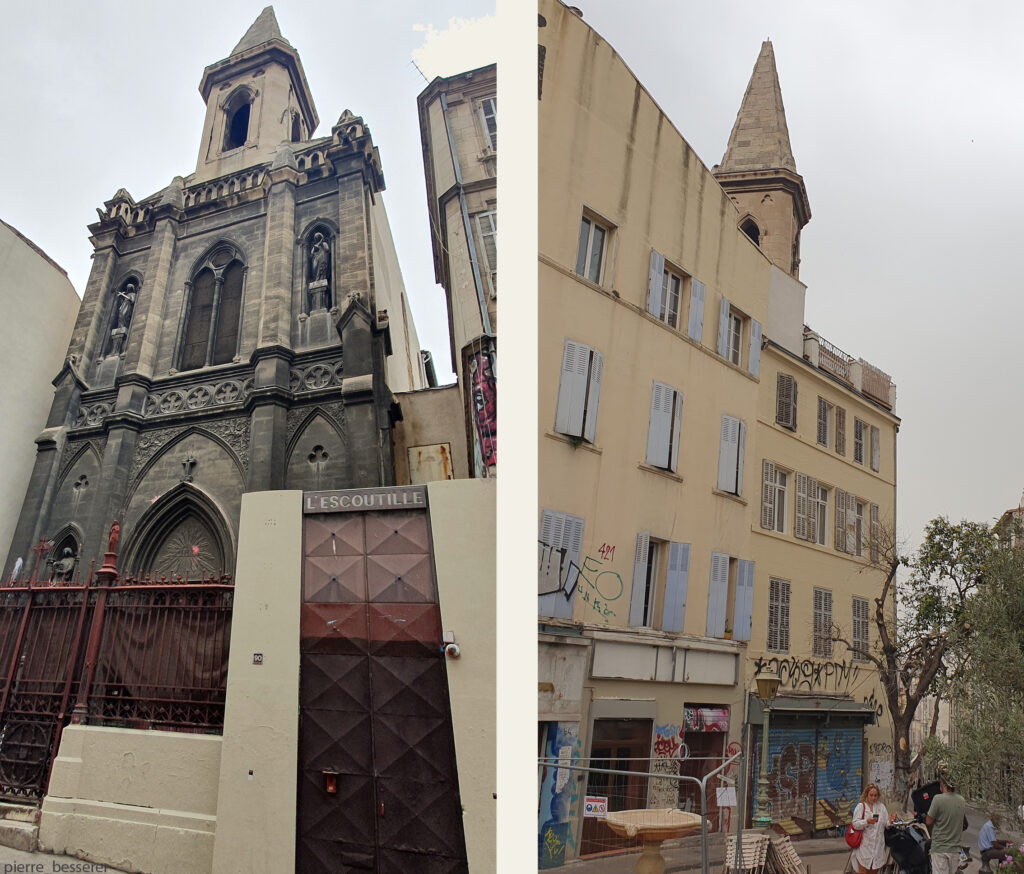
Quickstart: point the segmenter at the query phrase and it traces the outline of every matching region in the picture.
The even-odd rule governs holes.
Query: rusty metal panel
[[[411,484],[423,484],[440,480],[449,480],[454,478],[453,462],[450,442],[411,447],[407,449],[410,479]]]

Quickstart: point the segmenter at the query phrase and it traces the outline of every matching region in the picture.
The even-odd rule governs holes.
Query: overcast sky
[[[0,0],[6,38],[0,58],[0,114],[4,119],[0,141],[0,217],[38,245],[66,271],[80,297],[84,291],[91,266],[87,225],[97,220],[96,210],[122,186],[137,200],[163,189],[175,176],[194,172],[206,107],[197,88],[205,66],[227,57],[266,4],[181,0],[171,5],[138,2],[24,3]],[[315,135],[325,136],[346,107],[363,116],[380,151],[386,186],[384,197],[422,347],[433,351],[440,381],[451,379],[444,294],[434,280],[416,99],[427,83],[412,64],[413,56],[429,80],[495,62],[494,0],[389,0],[385,3],[320,3],[279,0],[273,4],[283,37],[298,50],[321,122]]]
[[[1021,110],[1020,32],[1024,32],[1024,7],[1010,3],[859,3],[779,2],[663,3],[574,0],[588,21],[617,51],[709,168],[720,161],[763,39],[773,42],[794,157],[807,188],[813,218],[802,232],[800,279],[808,285],[806,322],[834,345],[892,374],[897,386],[897,414],[903,419],[898,439],[898,533],[915,549],[926,521],[939,515],[989,522],[1020,501],[1024,479],[1018,440],[1024,432],[1024,406],[1018,401],[1016,377],[1022,370],[1019,205],[1024,199],[1024,114]]]

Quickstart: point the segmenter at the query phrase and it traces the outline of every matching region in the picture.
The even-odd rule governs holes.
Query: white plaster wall
[[[7,556],[36,455],[34,440],[44,426],[53,396],[52,380],[61,367],[81,302],[65,272],[12,227],[0,221],[0,313],[7,327],[0,349],[0,371],[6,375],[0,386],[0,408],[3,412],[3,427],[0,431],[0,467],[4,472],[4,489],[0,501],[0,556]]]
[[[72,855],[125,870],[162,874],[207,874],[211,869],[221,746],[220,736],[72,725],[65,728],[40,817],[39,843],[47,851]]]
[[[803,334],[806,288],[804,284],[773,264],[770,269],[769,282],[769,294],[767,320],[764,331],[765,335],[791,352],[799,358],[803,358]]]
[[[464,811],[464,823],[469,870],[476,874],[496,871],[496,685],[496,556],[495,479],[471,479],[428,483],[427,491],[443,630],[453,632],[462,654],[458,659],[446,659],[461,801]]]

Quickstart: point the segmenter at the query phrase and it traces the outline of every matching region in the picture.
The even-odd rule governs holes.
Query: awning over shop
[[[772,714],[781,714],[810,717],[818,716],[823,719],[831,715],[841,715],[873,723],[877,720],[877,703],[870,701],[857,701],[851,698],[822,696],[792,696],[780,695],[772,703],[770,709]],[[760,724],[763,718],[761,701],[753,693],[748,693],[747,723]]]

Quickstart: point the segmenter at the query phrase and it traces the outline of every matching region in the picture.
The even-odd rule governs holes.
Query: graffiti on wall
[[[738,778],[743,760],[737,760],[726,767],[722,774],[723,787],[732,787],[737,790],[734,799],[738,796]],[[732,825],[731,820],[735,807],[720,804],[719,808],[721,825],[720,830],[724,833],[728,833]],[[743,752],[742,744],[738,741],[733,741],[727,746],[726,757],[730,758]]]
[[[852,662],[825,662],[807,658],[791,657],[756,658],[754,666],[755,675],[763,667],[771,668],[780,678],[782,689],[799,691],[848,692],[851,684],[855,685],[861,671],[861,666]]]
[[[575,849],[575,841],[571,826],[578,813],[580,798],[578,780],[574,778],[572,771],[564,767],[550,766],[544,768],[540,796],[538,840],[538,869],[549,869],[564,865],[567,850]],[[581,752],[577,723],[558,723],[549,725],[543,756],[550,759],[558,759],[558,763],[572,764],[579,760]]]
[[[863,703],[874,709],[876,716],[881,717],[884,712],[884,707],[882,703],[876,699],[873,689],[870,694],[862,699]]]
[[[623,597],[624,587],[621,575],[607,566],[606,561],[598,557],[589,555],[584,558],[580,567],[570,559],[566,549],[554,547],[538,539],[538,596],[561,592],[568,601],[579,587],[579,599],[589,610],[584,618],[589,621],[609,624],[610,618],[618,614],[614,606]],[[613,556],[615,547],[604,543],[598,553]]]
[[[880,791],[884,794],[893,791],[895,782],[894,778],[893,747],[890,743],[882,742],[876,742],[868,745],[868,757],[869,767],[868,780],[878,785]]]
[[[682,729],[681,725],[655,725],[652,746],[652,754],[651,773],[678,776],[680,760],[687,758],[688,751],[682,737]],[[648,808],[675,808],[678,804],[678,781],[674,779],[662,779],[652,778],[649,785]]]
[[[496,387],[491,354],[487,351],[478,351],[470,356],[468,364],[470,379],[472,410],[475,428],[475,440],[479,463],[482,469],[480,473],[484,476],[493,475],[496,465],[497,404]]]

